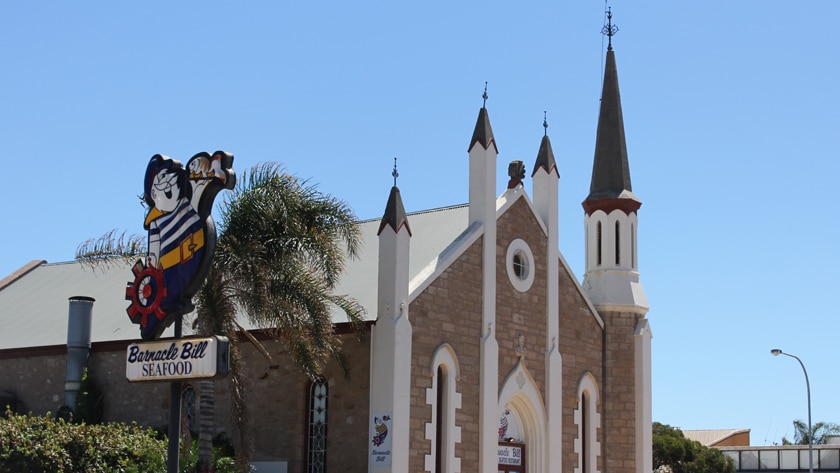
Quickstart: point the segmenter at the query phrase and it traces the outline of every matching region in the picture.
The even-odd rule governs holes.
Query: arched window
[[[635,225],[631,223],[630,229],[631,247],[630,246],[631,252],[631,265],[632,269],[636,269],[637,262],[636,261],[636,252],[635,245],[636,247],[635,238]]]
[[[581,379],[578,388],[578,405],[574,413],[574,421],[577,426],[577,437],[574,442],[574,450],[578,458],[577,466],[573,473],[598,473],[597,459],[600,455],[600,442],[598,442],[597,432],[600,427],[600,415],[597,410],[599,396],[595,380],[591,373],[586,373]]]
[[[602,263],[602,222],[598,221],[596,228],[597,247],[596,262],[599,267]]]
[[[191,384],[186,384],[182,392],[182,411],[187,420],[187,425],[190,431],[196,431],[196,427],[195,422],[196,418],[196,414],[195,410],[196,406],[195,389]]]
[[[436,431],[435,440],[435,452],[438,452],[435,458],[435,473],[444,473],[443,462],[444,453],[446,446],[446,440],[447,433],[445,427],[446,422],[445,415],[445,395],[447,386],[447,380],[442,366],[438,366],[437,373],[438,382],[436,392],[436,410],[435,427]]]
[[[588,419],[588,406],[589,402],[587,398],[587,392],[582,392],[580,401],[581,419],[581,431],[583,435],[581,435],[581,453],[580,457],[581,461],[581,468],[580,466],[581,473],[591,473],[589,458],[589,454],[590,448],[588,436],[587,434],[589,430]]]
[[[425,456],[425,470],[434,473],[447,473],[460,471],[460,458],[455,457],[455,444],[461,442],[461,429],[455,423],[455,413],[461,406],[461,394],[457,392],[457,382],[459,378],[459,369],[457,360],[451,346],[445,344],[437,348],[432,358],[431,372],[432,376],[432,386],[426,390],[426,403],[432,406],[432,416],[426,428],[426,439],[430,441],[430,453]]]
[[[616,266],[620,266],[620,224],[617,220],[615,223],[615,262]]]
[[[326,473],[327,424],[328,390],[328,385],[325,378],[320,377],[309,384],[309,419],[307,433],[307,460],[306,473]]]

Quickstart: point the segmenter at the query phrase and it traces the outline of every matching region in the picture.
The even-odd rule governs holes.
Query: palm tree
[[[346,257],[356,258],[360,244],[360,236],[355,216],[349,206],[337,198],[320,193],[315,186],[286,173],[274,163],[255,166],[225,201],[221,211],[220,235],[214,261],[221,282],[254,325],[271,329],[275,335],[290,346],[297,365],[310,377],[318,375],[325,360],[331,356],[338,359],[344,369],[348,368],[340,351],[340,341],[333,332],[331,314],[332,306],[340,308],[356,328],[361,330],[364,309],[353,299],[333,292],[344,267]]]
[[[832,436],[840,435],[840,425],[829,422],[818,422],[813,424],[810,433],[807,424],[801,420],[794,420],[793,423],[795,431],[793,442],[782,436],[782,445],[809,445],[809,439],[813,439],[812,444],[817,445],[826,444]]]
[[[342,354],[340,340],[333,331],[331,314],[332,306],[340,307],[361,334],[363,309],[351,298],[333,293],[347,257],[357,257],[360,238],[355,216],[345,203],[286,173],[276,163],[253,167],[222,205],[219,237],[211,274],[197,298],[198,318],[218,325],[209,328],[216,333],[233,333],[237,327],[236,310],[239,306],[252,324],[269,330],[277,338],[288,345],[297,366],[313,379],[321,372],[324,362],[332,356],[348,374],[349,368]],[[236,438],[240,461],[250,456],[250,435],[241,431],[248,426],[242,379],[233,378],[234,415],[240,431]],[[238,349],[231,349],[233,366],[238,363]]]
[[[195,297],[197,330],[204,335],[227,335],[231,342],[230,378],[233,408],[234,442],[237,453],[237,469],[246,471],[251,452],[249,425],[245,400],[246,391],[239,367],[239,334],[247,334],[236,318],[244,316],[254,326],[268,330],[277,340],[288,345],[295,363],[304,374],[315,379],[329,358],[335,358],[347,376],[349,368],[341,350],[341,341],[333,330],[331,312],[334,306],[344,312],[358,335],[362,334],[364,310],[354,299],[333,293],[347,257],[356,257],[361,242],[354,212],[343,201],[318,191],[316,186],[289,174],[277,163],[267,163],[253,167],[224,199],[220,209],[219,235],[212,267],[204,284]],[[77,259],[96,264],[107,264],[113,256],[131,260],[137,257],[139,237],[116,237],[114,231],[95,241],[91,239],[77,249]],[[200,407],[202,431],[199,436],[200,464],[208,465],[212,427],[212,400],[213,381],[201,382]]]

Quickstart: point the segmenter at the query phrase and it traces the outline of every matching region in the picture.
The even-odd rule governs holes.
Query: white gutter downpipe
[[[65,395],[64,405],[75,411],[76,398],[81,388],[81,381],[88,359],[91,346],[92,311],[94,299],[90,297],[78,296],[69,297],[69,308],[67,338],[67,353]]]

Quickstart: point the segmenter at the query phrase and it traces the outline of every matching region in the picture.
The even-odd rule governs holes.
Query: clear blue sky
[[[261,161],[281,161],[293,173],[348,202],[362,219],[381,217],[390,187],[393,157],[399,157],[399,186],[408,212],[467,202],[467,149],[486,81],[490,82],[488,108],[499,149],[499,193],[511,159],[533,164],[541,137],[544,110],[561,176],[561,249],[580,280],[583,273],[583,201],[589,189],[605,43],[600,31],[604,21],[604,1],[422,2],[0,2],[0,144],[4,153],[0,245],[0,275],[7,275],[32,259],[70,261],[78,244],[115,228],[142,233],[142,176],[149,157],[159,152],[184,161],[199,151],[233,151],[239,173]],[[639,264],[653,332],[654,420],[688,429],[750,428],[756,446],[792,435],[791,420],[806,418],[805,382],[796,360],[769,356],[773,346],[800,356],[810,373],[814,420],[840,422],[837,352],[840,219],[836,218],[840,94],[835,19],[840,17],[838,0],[791,1],[713,0],[678,2],[615,0],[611,5],[619,33],[614,37],[634,191],[644,203],[639,215]]]

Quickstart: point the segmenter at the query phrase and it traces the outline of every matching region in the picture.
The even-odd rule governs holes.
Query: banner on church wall
[[[391,460],[392,454],[391,450],[392,442],[392,414],[388,412],[374,413],[371,420],[371,444],[370,448],[371,462],[371,466],[391,466]]]

